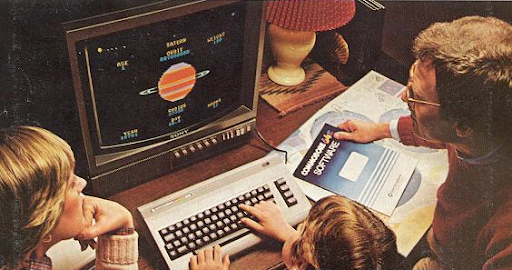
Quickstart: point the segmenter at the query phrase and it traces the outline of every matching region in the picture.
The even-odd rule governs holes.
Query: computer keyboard
[[[295,182],[292,176],[278,155],[270,155],[240,167],[140,207],[138,211],[144,221],[145,229],[143,233],[148,238],[149,242],[155,244],[159,252],[169,268],[173,270],[183,270],[188,269],[188,262],[196,251],[208,246],[221,245],[223,252],[232,255],[248,248],[262,241],[260,237],[254,234],[239,221],[243,217],[255,218],[239,208],[240,204],[254,205],[262,201],[270,201],[281,207],[289,224],[295,225],[305,218],[310,208],[310,204]]]

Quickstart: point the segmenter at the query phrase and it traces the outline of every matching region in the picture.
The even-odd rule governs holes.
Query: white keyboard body
[[[209,229],[212,225],[199,226],[205,223],[196,219],[204,217],[199,213],[211,213],[210,209],[225,208],[224,203],[228,208],[238,205],[241,201],[233,200],[233,204],[228,205],[228,201],[234,198],[242,198],[244,194],[256,193],[264,185],[267,189],[261,194],[255,195],[253,201],[258,197],[269,196],[269,190],[272,194],[273,201],[282,209],[287,221],[293,226],[304,220],[308,213],[311,205],[282,160],[277,154],[272,154],[265,157],[209,179],[202,182],[139,207],[138,211],[145,223],[146,230],[145,234],[149,241],[156,243],[157,248],[170,270],[184,270],[189,269],[189,262],[194,250],[199,250],[205,247],[220,244],[224,254],[232,255],[260,243],[263,239],[245,228],[235,228],[236,224],[230,224],[234,228],[232,233],[228,225],[222,227],[228,232],[219,231],[213,235],[224,234],[220,238],[212,242],[202,241],[206,239],[212,240]],[[167,234],[177,227],[181,228],[179,234],[175,230],[172,236]],[[230,219],[223,216],[217,220],[228,220],[227,225]],[[212,221],[213,213],[209,223],[211,224],[219,221]],[[190,231],[195,232],[201,235],[192,235]],[[293,198],[288,197],[291,191]],[[198,232],[202,227],[204,232]],[[186,226],[191,226],[193,230]]]

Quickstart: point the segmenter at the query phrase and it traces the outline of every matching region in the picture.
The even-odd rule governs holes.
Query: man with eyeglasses
[[[405,144],[448,149],[449,171],[446,181],[437,192],[438,200],[431,228],[426,237],[433,255],[418,262],[414,269],[512,269],[512,69],[512,25],[498,19],[472,16],[445,23],[436,23],[421,32],[414,40],[413,53],[417,59],[410,69],[410,78],[402,97],[409,107],[411,115],[386,123],[372,123],[350,120],[338,126],[345,131],[334,134],[336,138],[365,143],[384,138],[393,138]]]

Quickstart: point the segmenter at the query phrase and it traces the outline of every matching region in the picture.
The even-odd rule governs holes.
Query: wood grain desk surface
[[[267,155],[269,149],[254,135],[249,143],[223,153],[206,160],[201,161],[162,177],[109,197],[109,199],[119,202],[130,210],[135,219],[136,229],[141,221],[136,218],[136,208],[166,195],[187,187]],[[271,144],[276,146],[289,136],[318,110],[326,104],[328,100],[323,101],[289,114],[284,117],[279,117],[277,112],[264,101],[260,100],[258,105],[257,120],[257,128],[265,139]],[[243,254],[232,259],[230,270],[240,270],[244,269],[261,270],[272,268],[281,262],[280,253],[281,244],[271,240],[259,245]],[[142,235],[139,240],[139,270],[167,269],[162,261],[149,245]]]

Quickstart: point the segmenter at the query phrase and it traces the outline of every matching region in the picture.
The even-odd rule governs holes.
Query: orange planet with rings
[[[197,79],[204,77],[210,73],[210,71],[206,70],[196,73],[196,69],[191,65],[182,61],[181,63],[175,64],[169,67],[161,76],[156,87],[152,87],[139,92],[139,95],[143,96],[147,96],[158,92],[162,99],[173,102],[183,99],[193,90]]]
[[[192,65],[182,62],[177,64],[173,65],[163,73],[158,83],[158,92],[160,96],[164,99],[173,102],[182,99],[188,95],[192,90],[196,82],[196,70]]]

